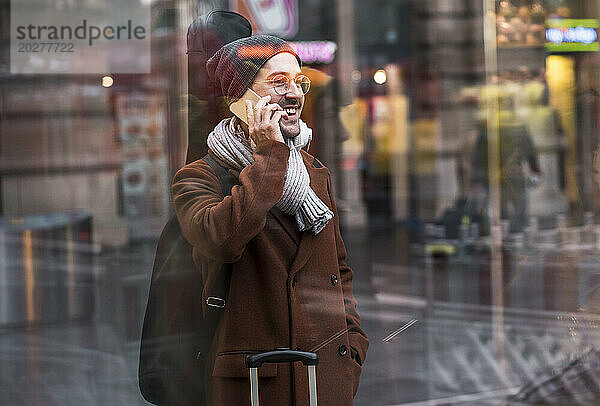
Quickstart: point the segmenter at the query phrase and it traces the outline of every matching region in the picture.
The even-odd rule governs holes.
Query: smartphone
[[[252,89],[248,88],[248,89],[241,98],[233,103],[229,107],[230,111],[233,113],[245,123],[248,124],[247,119],[247,113],[246,100],[250,100],[253,106],[260,100],[260,96],[255,93]]]

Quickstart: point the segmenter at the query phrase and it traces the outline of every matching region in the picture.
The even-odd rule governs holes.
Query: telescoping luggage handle
[[[265,363],[287,363],[300,361],[308,367],[309,383],[310,406],[317,406],[316,381],[316,366],[318,363],[318,356],[316,353],[296,350],[282,349],[275,350],[246,356],[246,364],[250,371],[250,379],[251,401],[252,406],[259,406],[258,387],[258,369]]]

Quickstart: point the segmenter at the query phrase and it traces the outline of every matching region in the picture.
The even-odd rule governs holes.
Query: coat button
[[[338,352],[340,356],[345,356],[347,353],[347,347],[344,345],[340,345],[338,349]]]
[[[331,282],[331,283],[333,286],[337,285],[338,281],[338,278],[336,274],[332,274],[330,278]]]

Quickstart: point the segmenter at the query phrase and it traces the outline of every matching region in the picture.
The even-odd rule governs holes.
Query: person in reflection
[[[499,168],[495,169],[491,176],[498,177],[501,190],[501,217],[510,221],[510,232],[520,232],[527,224],[528,209],[527,204],[527,186],[537,186],[541,180],[542,174],[539,165],[537,153],[532,139],[526,126],[516,118],[513,99],[509,96],[503,96],[499,98],[498,126],[499,148]],[[482,123],[474,151],[473,162],[473,184],[476,190],[486,190],[489,185],[488,146],[487,126]],[[526,161],[532,174],[527,176],[523,165]]]
[[[301,72],[299,58],[288,43],[273,36],[257,35],[229,43],[216,52],[207,64],[209,74],[230,102],[237,100],[250,88],[262,98],[257,102],[246,101],[247,124],[235,116],[223,120],[214,129],[207,139],[210,157],[237,179],[230,196],[224,196],[218,177],[206,160],[200,159],[185,166],[176,173],[172,185],[173,201],[182,232],[193,248],[194,261],[206,282],[202,294],[203,304],[223,264],[231,264],[231,273],[226,304],[208,358],[206,376],[208,405],[249,405],[248,370],[245,365],[245,355],[283,347],[317,352],[319,359],[317,370],[318,402],[325,405],[352,405],[369,341],[361,326],[352,287],[353,272],[346,262],[346,250],[340,234],[338,217],[329,170],[302,149],[312,140],[312,130],[299,118],[311,82]],[[305,366],[294,364],[266,364],[259,370],[261,405],[308,404],[307,375]]]

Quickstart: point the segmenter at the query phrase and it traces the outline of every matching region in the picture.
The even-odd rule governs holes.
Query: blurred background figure
[[[489,149],[487,129],[486,123],[482,121],[479,134],[474,151],[473,162],[473,184],[476,189],[488,189],[490,177],[498,177],[501,189],[501,214],[503,219],[510,220],[510,232],[521,232],[527,221],[528,212],[527,201],[527,185],[536,186],[540,183],[542,174],[540,170],[538,158],[533,141],[525,124],[516,117],[514,106],[514,99],[508,95],[499,96],[498,123],[499,151],[499,168],[489,168],[488,153]],[[527,164],[531,174],[527,174],[523,166]]]

